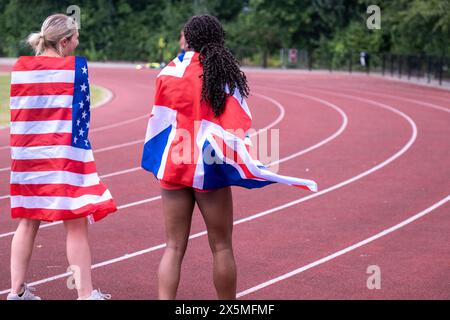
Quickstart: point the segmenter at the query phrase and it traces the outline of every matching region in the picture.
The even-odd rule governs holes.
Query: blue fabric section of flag
[[[184,50],[181,50],[181,52],[178,57],[178,58],[180,61],[181,62],[182,62],[184,58],[185,52]]]
[[[208,164],[204,162],[204,182],[203,189],[208,190],[220,188],[233,185],[235,186],[239,186],[251,189],[254,188],[260,188],[275,183],[271,181],[262,181],[251,179],[243,179],[236,168],[229,164],[221,162],[217,157],[216,161],[210,161],[215,163]],[[213,159],[216,156],[215,151],[209,148],[212,148],[208,140],[206,140],[203,146],[203,154],[209,153]]]
[[[88,139],[88,135],[90,123],[90,95],[88,75],[87,62],[86,58],[82,57],[75,57],[75,69],[74,92],[72,106],[72,138],[71,143],[73,147],[89,150],[91,146]]]
[[[169,126],[147,142],[145,143],[144,147],[142,160],[141,165],[144,169],[153,173],[156,177],[160,167],[163,156],[164,151],[166,147],[170,133],[172,129],[172,126]]]

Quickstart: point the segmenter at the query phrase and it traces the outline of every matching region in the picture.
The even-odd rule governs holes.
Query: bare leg
[[[195,198],[204,218],[207,227],[209,243],[213,254],[213,277],[214,283],[217,293],[219,299],[236,299],[236,282],[237,274],[232,245],[233,215],[233,209],[231,188],[227,187],[221,189],[206,193],[195,192]]]
[[[167,245],[159,267],[158,274],[159,299],[164,300],[175,299],[180,279],[181,265],[187,246],[190,231],[192,215],[195,204],[192,188],[186,188],[179,190],[168,190],[162,189],[162,201],[166,230],[166,241]]]
[[[25,281],[25,277],[29,264],[33,249],[35,238],[40,224],[40,220],[21,218],[17,229],[12,240],[11,249],[11,293],[15,294],[19,294],[23,291],[22,286]]]
[[[66,244],[68,261],[74,272],[74,276],[79,298],[87,298],[91,293],[93,289],[91,277],[91,259],[90,248],[88,238],[88,227],[86,218],[81,218],[77,219],[64,221],[67,232],[67,240]]]

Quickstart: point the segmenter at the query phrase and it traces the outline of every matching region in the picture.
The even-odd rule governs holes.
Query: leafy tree
[[[209,13],[217,16],[223,23],[227,33],[228,46],[241,58],[258,59],[267,67],[270,56],[277,56],[280,48],[297,48],[306,50],[320,59],[327,59],[332,56],[336,65],[340,64],[350,52],[365,50],[375,53],[388,52],[400,54],[448,55],[450,50],[450,0],[242,0],[143,0],[139,1],[125,0],[79,0],[77,4],[81,9],[80,45],[76,53],[92,60],[134,60],[169,61],[178,51],[179,33],[185,22],[194,14]],[[32,53],[24,42],[28,34],[39,29],[42,22],[49,14],[65,12],[71,1],[63,0],[0,0],[0,55],[15,56]],[[374,3],[381,7],[382,30],[367,30],[365,22],[367,18],[366,8]],[[166,46],[160,48],[161,38]]]

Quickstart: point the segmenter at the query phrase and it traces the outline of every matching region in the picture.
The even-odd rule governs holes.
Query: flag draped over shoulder
[[[11,166],[11,212],[13,218],[28,218],[48,221],[65,220],[86,217],[91,221],[97,221],[117,210],[109,190],[99,179],[88,135],[90,122],[90,99],[87,62],[83,57],[40,57],[27,56],[19,58],[13,68],[11,79],[11,92],[10,103],[11,119],[10,136],[12,161]]]
[[[160,180],[205,190],[209,190],[234,185],[249,188],[259,188],[275,182],[287,184],[317,192],[317,186],[315,181],[279,175],[270,171],[250,155],[247,133],[251,125],[251,113],[246,103],[237,90],[232,94],[225,88],[229,95],[226,102],[225,112],[219,117],[214,117],[213,111],[202,99],[202,68],[198,53],[186,52],[182,60],[177,57],[157,76],[155,100],[148,126],[143,152],[142,167],[151,172]]]

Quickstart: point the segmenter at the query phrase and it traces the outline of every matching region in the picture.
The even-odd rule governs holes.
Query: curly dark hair
[[[203,66],[202,85],[202,99],[210,104],[216,117],[218,117],[224,112],[226,99],[228,95],[225,89],[227,85],[229,89],[229,94],[233,94],[237,88],[243,98],[247,98],[250,91],[245,74],[240,69],[239,62],[225,45],[225,32],[219,20],[213,16],[209,15],[198,15],[191,18],[185,25],[183,30],[186,42],[189,48],[200,53],[200,62]]]

